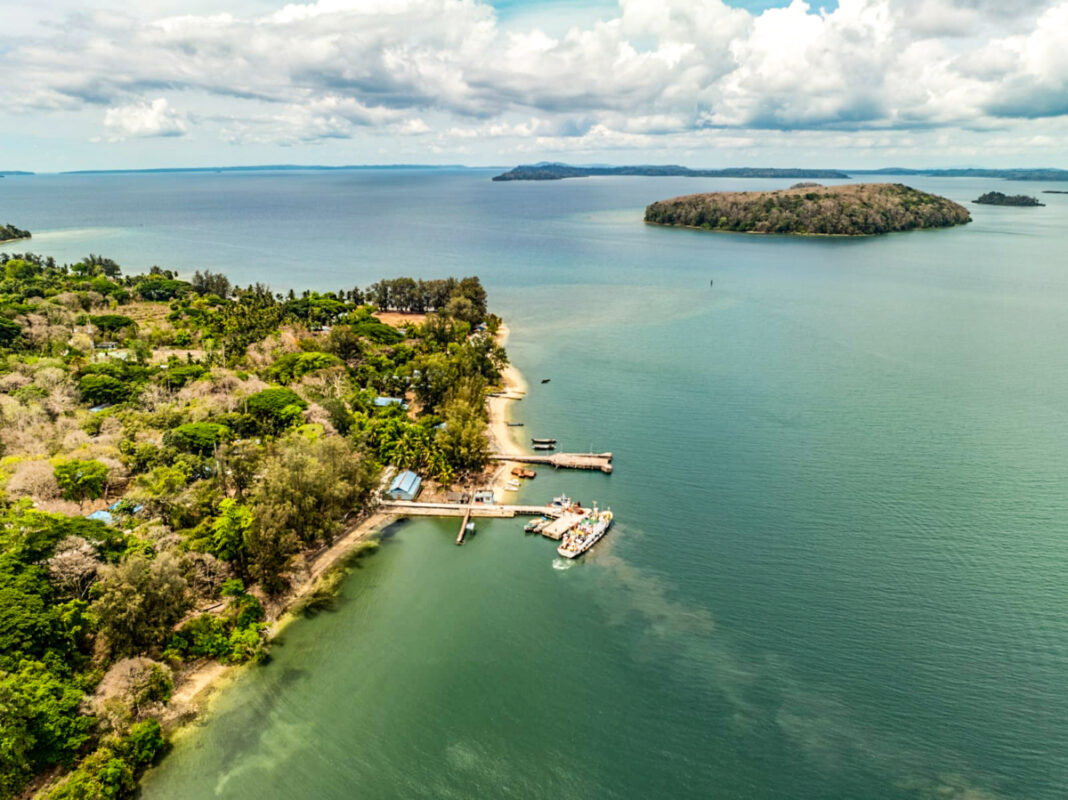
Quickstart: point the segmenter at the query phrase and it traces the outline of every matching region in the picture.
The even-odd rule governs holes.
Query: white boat
[[[613,521],[613,514],[611,510],[599,511],[595,509],[582,520],[568,533],[564,535],[563,540],[557,550],[558,554],[566,558],[573,559],[590,549],[606,534]]]
[[[520,487],[520,483],[516,480],[512,480],[505,484],[505,491],[516,492]]]

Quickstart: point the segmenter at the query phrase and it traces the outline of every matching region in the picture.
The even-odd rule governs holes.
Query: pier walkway
[[[497,461],[506,461],[522,463],[543,464],[559,468],[594,470],[599,470],[606,473],[612,473],[612,452],[604,453],[560,453],[529,455],[492,454],[490,458]]]
[[[381,501],[377,510],[400,515],[413,516],[448,516],[464,518],[465,525],[470,517],[511,518],[518,516],[546,516],[556,518],[562,513],[560,508],[555,506],[478,504],[466,504],[408,501]]]

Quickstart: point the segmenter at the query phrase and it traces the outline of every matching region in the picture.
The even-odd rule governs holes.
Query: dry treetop
[[[947,227],[970,222],[969,212],[962,206],[946,198],[924,192],[899,184],[848,184],[836,186],[802,185],[778,191],[721,192],[683,196],[654,203],[646,208],[645,221],[649,223],[723,231],[804,235],[869,235],[923,228]]]

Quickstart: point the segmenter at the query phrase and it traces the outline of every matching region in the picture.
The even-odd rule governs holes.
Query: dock
[[[472,507],[468,505],[466,512],[463,517],[456,541],[456,545],[463,545],[468,525],[471,515]]]
[[[448,516],[464,518],[464,526],[472,517],[489,518],[513,518],[517,516],[540,516],[559,517],[563,511],[558,507],[549,505],[462,504],[438,502],[395,501],[381,501],[377,509],[385,512],[408,516]]]
[[[507,461],[521,463],[543,464],[559,468],[590,470],[599,470],[605,473],[611,473],[613,469],[611,451],[606,453],[561,453],[526,455],[516,455],[494,454],[489,457],[497,461]]]

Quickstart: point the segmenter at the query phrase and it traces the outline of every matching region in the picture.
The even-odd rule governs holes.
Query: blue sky
[[[0,169],[54,170],[271,163],[458,163],[503,165],[548,159],[608,163],[668,162],[702,166],[1066,165],[1062,153],[1068,121],[1068,0],[842,0],[838,3],[699,0],[495,0],[324,0],[289,4],[275,0],[36,0],[0,0]]]

